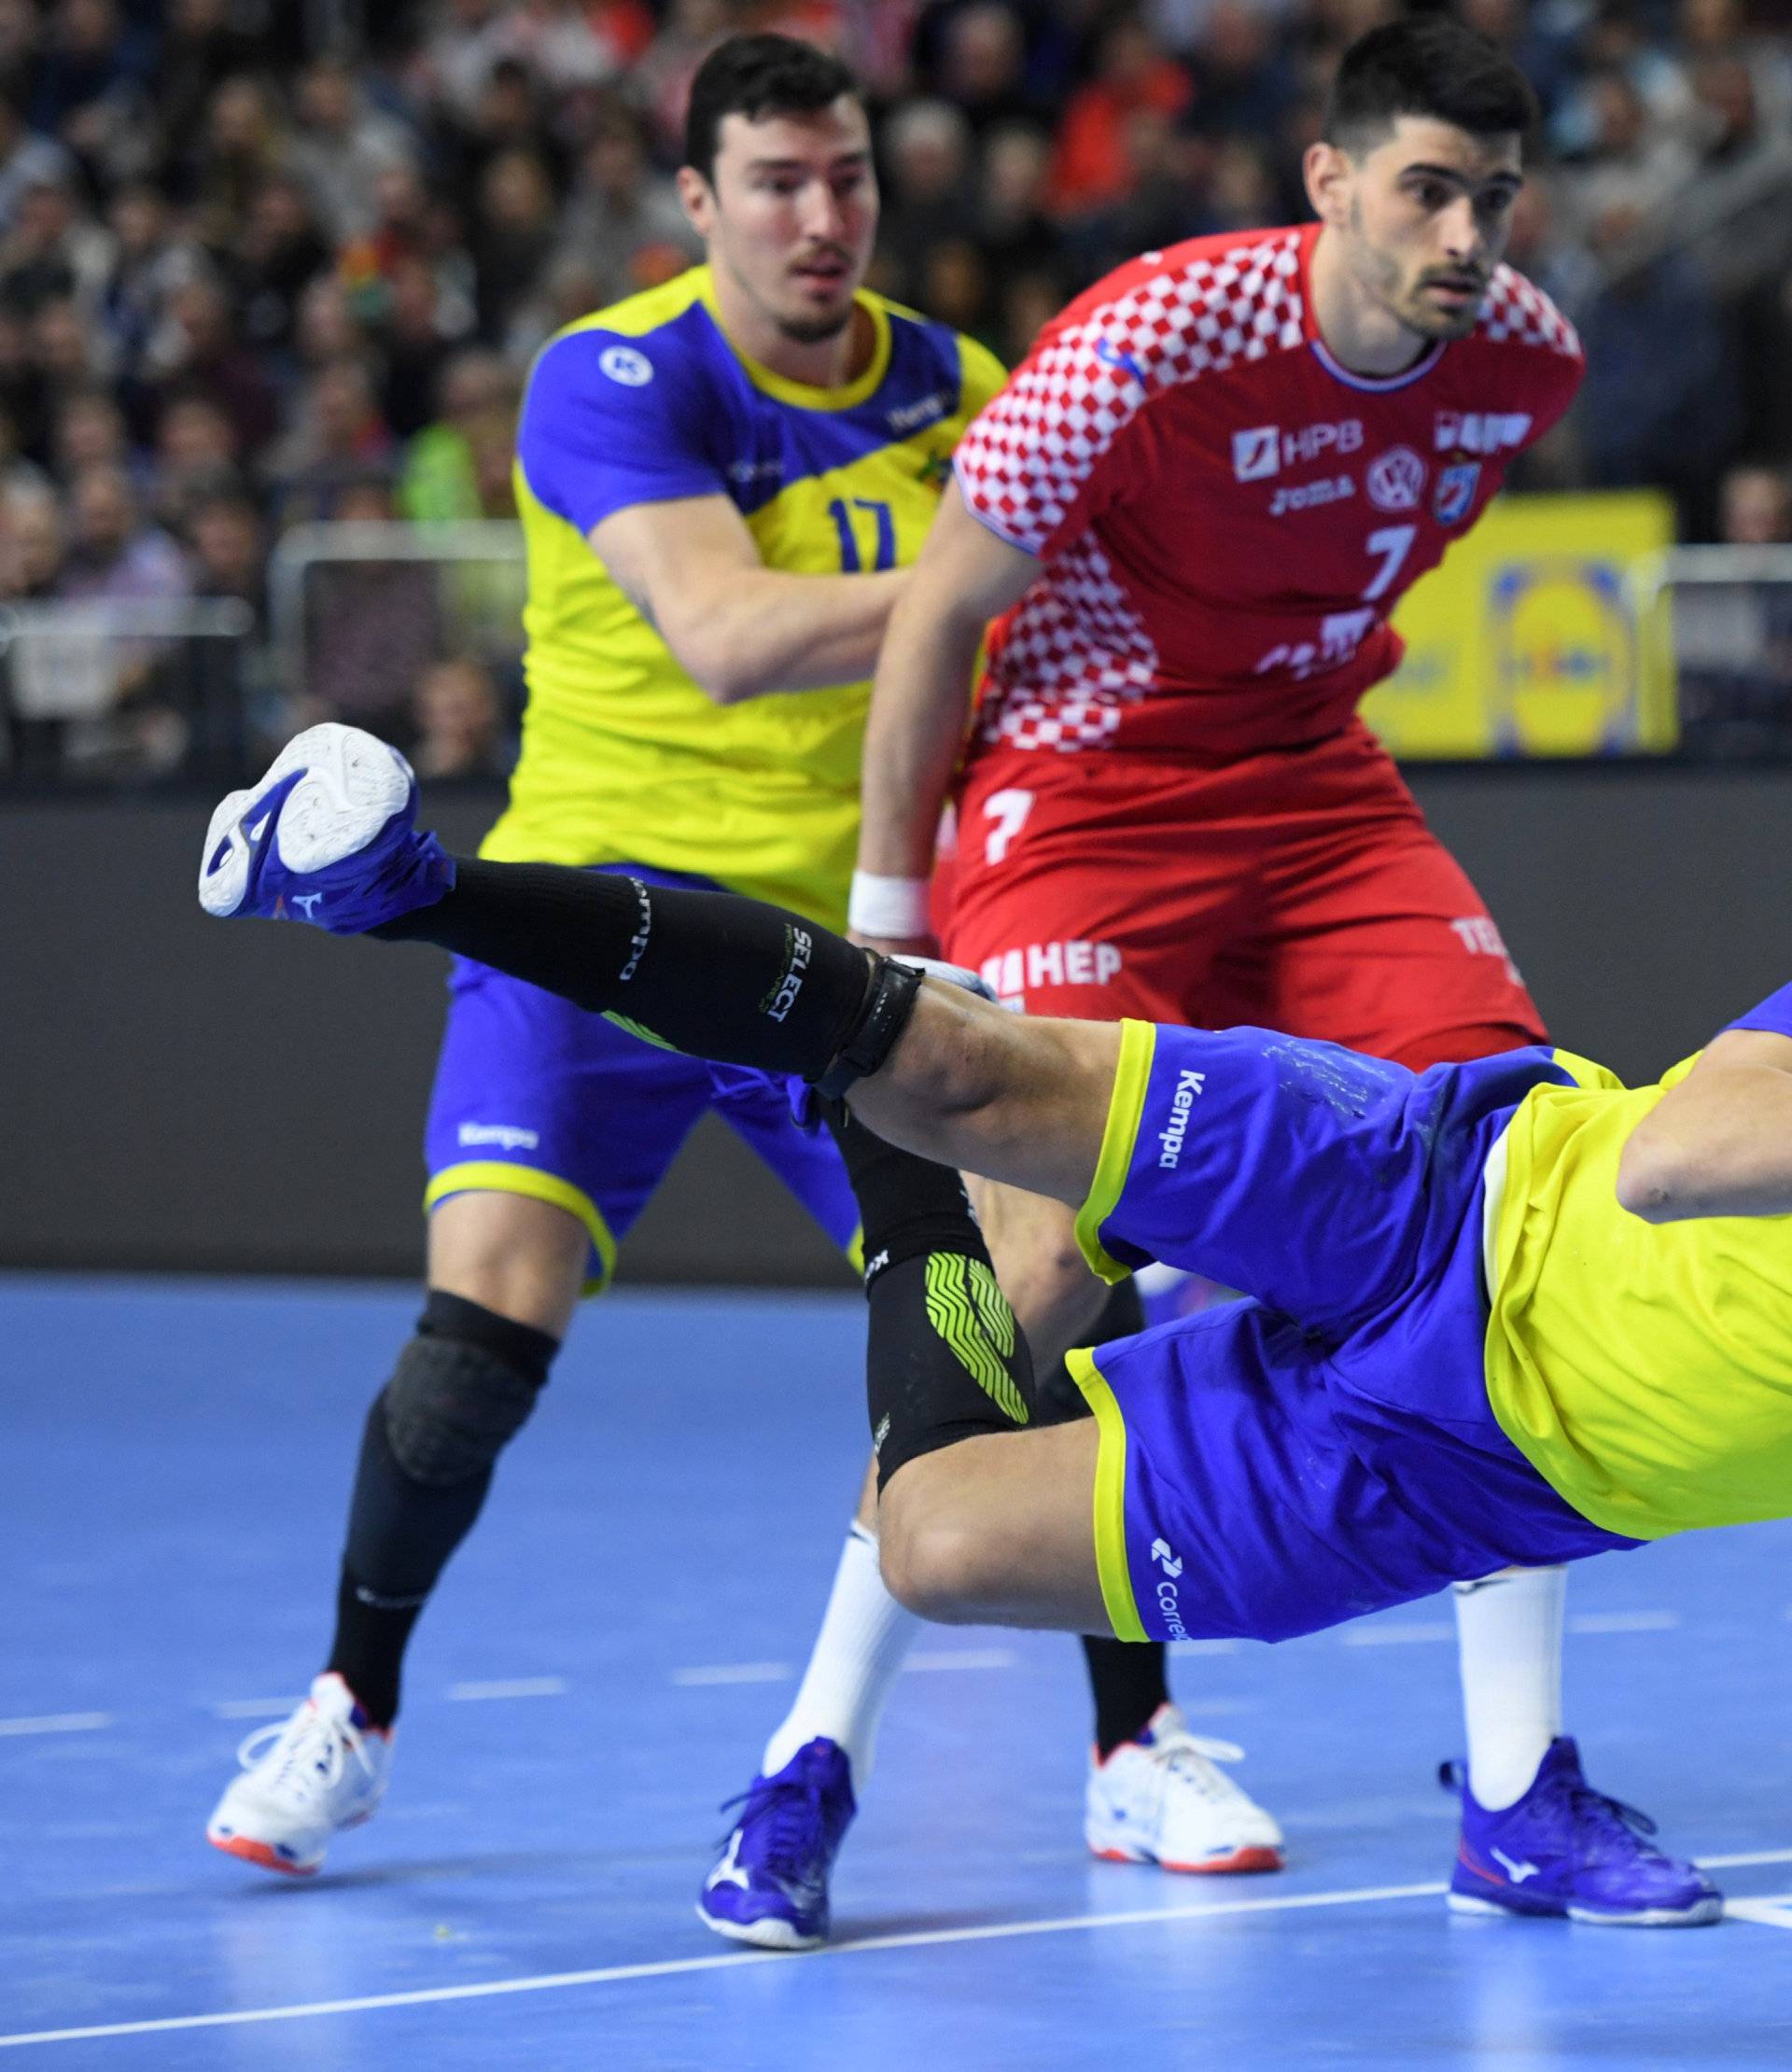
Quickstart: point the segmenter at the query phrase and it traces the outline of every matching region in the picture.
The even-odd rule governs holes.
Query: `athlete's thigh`
[[[1255,1027],[1212,1031],[1130,1023],[1125,1026],[1095,1180],[1077,1218],[1078,1238],[1092,1266],[1107,1279],[1154,1259],[1192,1270],[1256,1297],[1311,1329],[1337,1336],[1365,1322],[1398,1298],[1422,1263],[1434,1188],[1431,1156],[1448,1088],[1387,1061]]]
[[[1099,1443],[1093,1423],[1081,1420],[1043,1429],[986,1435],[918,1457],[896,1471],[883,1491],[879,1509],[880,1545],[887,1578],[903,1601],[931,1618],[1102,1632],[1108,1626],[1091,1525]]]
[[[1281,852],[1267,878],[1262,1022],[1398,1060],[1416,1070],[1545,1041],[1544,1025],[1494,923],[1464,870],[1424,824],[1396,777],[1394,795],[1369,774],[1360,814],[1337,813],[1326,832],[1303,838]]]
[[[567,1209],[522,1194],[480,1189],[455,1194],[440,1202],[430,1216],[427,1244],[427,1277],[429,1287],[457,1295],[559,1338],[565,1336],[586,1280],[591,1241],[584,1224]]]
[[[451,976],[451,1001],[426,1133],[427,1206],[434,1215],[443,1204],[477,1193],[518,1197],[559,1210],[579,1224],[586,1239],[585,1284],[594,1291],[609,1281],[619,1245],[665,1171],[710,1095],[707,1066],[647,1043],[614,1024],[532,986],[460,959]]]
[[[1297,1326],[1253,1303],[1236,1303],[1073,1356],[1071,1369],[1089,1398],[1099,1443],[1092,1491],[1095,1549],[1109,1624],[1121,1639],[1288,1638],[1440,1589],[1461,1573],[1461,1549],[1448,1534],[1415,1521],[1359,1458],[1338,1421],[1323,1357]]]

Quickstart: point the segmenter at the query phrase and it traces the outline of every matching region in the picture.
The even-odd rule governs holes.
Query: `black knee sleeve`
[[[426,1487],[447,1487],[489,1471],[500,1452],[531,1414],[558,1343],[550,1336],[442,1291],[431,1292],[416,1335],[404,1349],[382,1398],[385,1430],[393,1457],[404,1475]]]

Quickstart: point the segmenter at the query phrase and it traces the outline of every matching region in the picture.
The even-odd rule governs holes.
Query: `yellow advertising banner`
[[[1363,714],[1394,753],[1406,759],[1608,755],[1672,749],[1678,735],[1673,684],[1658,668],[1645,671],[1624,578],[1631,564],[1673,543],[1673,506],[1663,494],[1640,492],[1502,497],[1402,602],[1393,619],[1407,647],[1400,670],[1366,696]]]

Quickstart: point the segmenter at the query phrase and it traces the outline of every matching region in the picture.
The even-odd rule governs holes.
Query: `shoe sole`
[[[757,1922],[740,1923],[711,1915],[699,1902],[694,1910],[700,1921],[713,1932],[727,1939],[762,1948],[796,1953],[819,1948],[828,1939],[825,1934],[803,1935],[790,1924],[768,1917]]]
[[[283,1875],[301,1878],[315,1875],[323,1860],[321,1855],[307,1863],[294,1863],[280,1856],[270,1844],[239,1835],[221,1838],[207,1831],[206,1840],[215,1848],[225,1854]]]
[[[1201,1861],[1178,1861],[1158,1857],[1144,1852],[1091,1845],[1091,1853],[1098,1860],[1149,1865],[1176,1874],[1216,1875],[1273,1871],[1284,1869],[1284,1856],[1279,1849],[1256,1844]]]
[[[1714,1895],[1685,1910],[1651,1909],[1621,1913],[1602,1911],[1570,1905],[1519,1907],[1453,1892],[1447,1894],[1447,1905],[1451,1912],[1468,1916],[1527,1919],[1568,1919],[1584,1925],[1643,1927],[1672,1927],[1713,1925],[1723,1917],[1722,1897]]]
[[[299,779],[280,805],[276,839],[280,860],[289,871],[301,875],[323,869],[363,848],[408,799],[413,777],[408,765],[394,749],[359,730],[328,721],[300,734],[284,749],[256,786],[229,794],[216,809],[208,828],[199,889],[200,904],[214,917],[229,917],[238,912],[246,891],[253,847],[245,828],[267,795],[297,773]]]

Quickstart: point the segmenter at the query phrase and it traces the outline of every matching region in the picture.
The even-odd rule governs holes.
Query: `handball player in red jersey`
[[[944,948],[1015,1008],[1050,1015],[1271,1027],[1423,1068],[1541,1042],[1544,1027],[1484,905],[1356,713],[1360,697],[1400,662],[1390,613],[1496,495],[1509,463],[1566,411],[1583,372],[1576,335],[1545,294],[1500,260],[1535,103],[1524,77],[1489,43],[1442,16],[1377,28],[1346,52],[1304,176],[1317,222],[1197,239],[1139,257],[1084,293],[1053,323],[958,447],[955,482],[883,645],[865,749],[863,833],[852,912],[857,937],[889,951],[925,950],[931,848],[942,805],[956,797],[959,852]],[[1462,1857],[1488,1906],[1533,1912],[1525,1887],[1543,1857],[1566,1864],[1576,1917],[1658,1924],[1709,1917],[1709,1885],[1643,1839],[1641,1818],[1586,1786],[1560,1718],[1561,1569],[1465,1578],[1456,1593],[1468,1735]],[[1279,1861],[1276,1826],[1214,1763],[1169,1701],[1162,1648],[1088,1642],[1098,1711],[1085,1831],[1097,1854],[1201,1870],[1264,1867]],[[1043,1369],[1071,1345],[1113,1329],[1062,1205],[991,1186],[978,1199],[995,1263]],[[987,663],[967,732],[969,689],[987,627]]]

